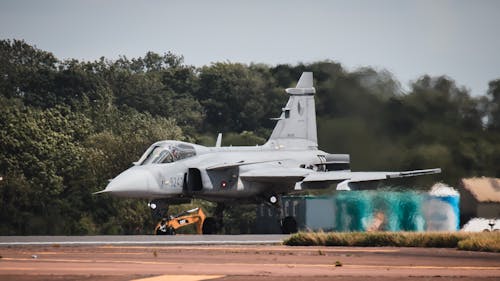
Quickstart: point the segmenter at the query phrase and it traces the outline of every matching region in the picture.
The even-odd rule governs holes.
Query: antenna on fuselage
[[[219,133],[216,141],[215,147],[221,147],[222,137],[222,133]]]

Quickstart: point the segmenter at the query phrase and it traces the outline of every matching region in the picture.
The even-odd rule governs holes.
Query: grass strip
[[[372,247],[388,246],[397,247],[424,247],[447,248],[456,248],[460,250],[495,252],[500,252],[500,232],[483,232],[479,233],[459,232],[301,232],[294,234],[284,241],[284,245],[295,246],[349,246]]]

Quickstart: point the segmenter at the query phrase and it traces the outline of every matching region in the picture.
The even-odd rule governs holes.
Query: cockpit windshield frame
[[[183,159],[191,157],[196,155],[196,149],[191,145],[183,143],[170,143],[166,142],[166,143],[155,144],[148,149],[141,158],[142,160],[138,160],[138,165],[158,164],[162,164],[175,162]]]

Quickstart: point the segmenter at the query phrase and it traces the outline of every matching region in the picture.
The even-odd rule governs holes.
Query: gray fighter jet
[[[441,169],[432,169],[397,172],[354,172],[350,170],[350,156],[346,154],[331,154],[318,149],[313,80],[313,72],[303,72],[295,88],[286,89],[289,99],[279,118],[275,118],[277,123],[268,141],[263,146],[237,147],[239,146],[221,147],[221,134],[219,134],[215,147],[209,147],[173,140],[159,141],[150,146],[138,161],[131,167],[112,179],[104,190],[98,193],[108,193],[118,196],[150,199],[149,205],[153,212],[160,216],[165,216],[169,205],[189,202],[193,198],[199,198],[219,203],[215,214],[221,221],[224,203],[233,202],[266,202],[271,205],[279,206],[280,195],[311,189],[324,189],[335,183],[338,190],[351,190],[389,179],[440,173]],[[217,220],[207,219],[204,233],[214,232]],[[291,219],[287,217],[289,225]]]

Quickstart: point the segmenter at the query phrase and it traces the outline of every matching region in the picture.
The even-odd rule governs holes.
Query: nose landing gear
[[[148,207],[150,208],[152,217],[155,219],[162,219],[166,217],[168,212],[169,206],[168,202],[164,200],[156,199],[158,200],[153,200],[148,203]]]

